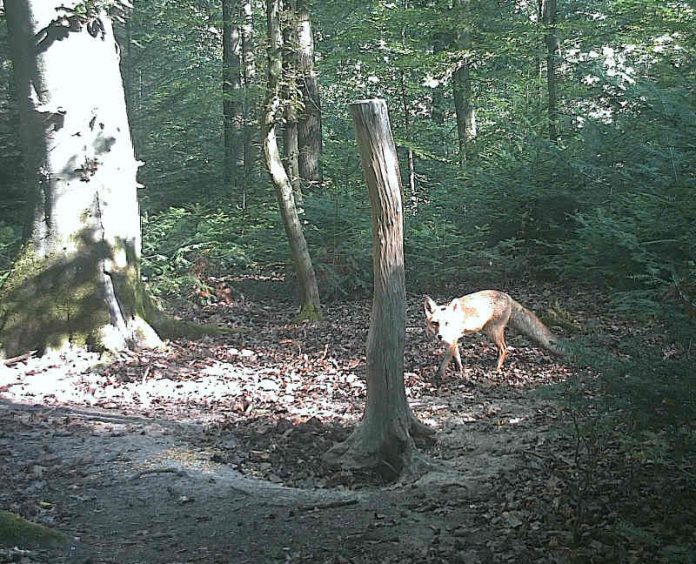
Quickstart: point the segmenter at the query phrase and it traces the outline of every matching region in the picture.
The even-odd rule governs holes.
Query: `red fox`
[[[457,368],[461,373],[462,366],[458,344],[459,339],[466,334],[480,332],[490,337],[495,344],[498,352],[497,371],[501,369],[508,353],[504,332],[508,324],[529,337],[554,354],[561,355],[565,353],[558,344],[558,339],[539,319],[534,313],[524,307],[504,292],[492,290],[484,290],[455,299],[445,306],[438,306],[429,296],[425,296],[424,306],[428,330],[437,336],[439,340],[447,344],[448,348],[438,371],[438,377],[443,378],[450,362],[453,357]]]

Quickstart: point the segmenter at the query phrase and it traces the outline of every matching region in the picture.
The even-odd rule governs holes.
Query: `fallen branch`
[[[28,352],[18,356],[3,360],[4,365],[8,367],[23,361],[27,360],[37,353],[36,349]]]

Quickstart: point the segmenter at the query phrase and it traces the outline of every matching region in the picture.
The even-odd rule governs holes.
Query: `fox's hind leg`
[[[505,340],[505,333],[504,335],[505,326],[502,325],[489,327],[486,332],[494,342],[498,352],[497,371],[500,371],[509,353]]]

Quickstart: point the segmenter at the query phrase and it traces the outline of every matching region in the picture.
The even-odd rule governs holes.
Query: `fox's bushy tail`
[[[509,322],[510,326],[514,329],[522,333],[550,352],[557,355],[565,355],[566,353],[558,337],[551,332],[535,314],[514,300],[512,300],[512,311]]]

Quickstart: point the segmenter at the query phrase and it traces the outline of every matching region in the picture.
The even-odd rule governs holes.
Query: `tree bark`
[[[457,45],[459,50],[463,52],[462,58],[453,74],[453,94],[455,106],[459,146],[459,161],[462,166],[467,161],[470,144],[476,136],[475,110],[472,100],[472,93],[469,62],[471,46],[471,36],[470,27],[471,23],[470,0],[457,0],[462,19],[464,23],[462,28],[457,31]]]
[[[246,208],[246,196],[253,174],[253,164],[257,162],[258,150],[257,110],[256,99],[252,94],[252,87],[256,78],[256,65],[254,47],[253,9],[252,0],[241,0],[242,22],[241,35],[242,41],[243,97],[243,122],[242,137],[244,170],[243,177],[244,181],[242,190],[243,194],[242,208]]]
[[[162,342],[144,318],[153,314],[140,279],[141,238],[136,175],[140,163],[135,159],[126,111],[123,84],[119,68],[119,58],[111,21],[103,9],[90,8],[80,16],[74,10],[78,0],[15,0],[5,5],[20,109],[21,137],[32,217],[25,246],[15,262],[0,299],[0,354],[15,355],[31,350],[59,349],[69,343],[113,350],[140,345],[155,346]]]
[[[288,240],[299,287],[301,307],[300,318],[317,319],[321,317],[320,299],[315,274],[297,211],[291,183],[283,166],[278,147],[275,129],[275,120],[281,107],[279,94],[282,69],[281,45],[282,41],[279,23],[279,0],[267,0],[268,60],[268,71],[267,88],[262,129],[262,141],[268,170],[274,185],[281,215]]]
[[[241,51],[241,36],[239,23],[241,16],[238,2],[234,0],[222,0],[223,24],[223,57],[222,78],[223,100],[224,138],[224,179],[226,185],[232,185],[237,191],[243,184],[244,152],[242,148],[242,127],[244,122],[242,96]]]
[[[297,47],[298,43],[297,32],[296,0],[283,0],[284,15],[283,22],[283,37],[284,41],[283,58],[283,84],[285,111],[284,141],[285,165],[295,196],[296,203],[300,205],[302,201],[302,191],[299,168],[298,112],[299,100],[297,84]]]
[[[444,96],[442,87],[439,85],[432,91],[431,113],[433,122],[437,125],[442,125],[445,121],[445,105],[443,100]],[[448,31],[437,31],[434,35],[431,41],[433,53],[434,56],[440,56],[443,52],[451,50],[455,42],[455,37],[453,33]]]
[[[406,306],[403,242],[403,218],[401,196],[401,184],[396,151],[391,132],[386,104],[383,100],[370,100],[353,103],[351,108],[362,165],[372,207],[374,295],[367,345],[367,403],[363,420],[347,440],[333,447],[325,456],[326,460],[349,467],[374,467],[392,479],[412,471],[417,460],[412,435],[428,435],[433,432],[414,417],[407,402],[404,381],[404,353]]]
[[[412,206],[415,206],[417,202],[416,187],[416,181],[415,158],[413,150],[409,145],[406,149],[407,155],[407,162],[408,194],[406,195]],[[408,102],[408,97],[406,87],[406,80],[403,68],[400,72],[400,89],[402,106],[402,110],[404,117],[404,129],[407,139],[412,139],[411,132],[410,110]]]
[[[541,0],[542,4],[542,18],[546,33],[545,41],[546,43],[547,99],[548,129],[549,139],[555,143],[558,139],[557,87],[556,78],[556,67],[557,57],[560,50],[560,42],[558,36],[556,27],[557,21],[557,11],[556,0]]]
[[[298,85],[303,103],[303,107],[299,115],[298,127],[299,173],[302,180],[309,184],[322,182],[321,162],[322,146],[322,124],[320,95],[318,82],[314,64],[314,45],[309,8],[309,0],[296,0],[298,50],[297,48],[297,67]]]

